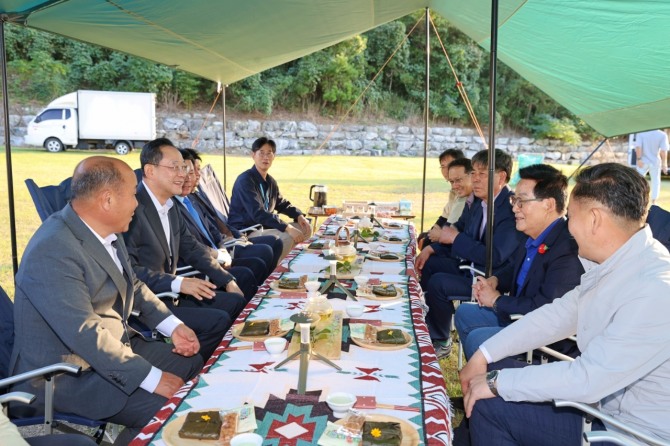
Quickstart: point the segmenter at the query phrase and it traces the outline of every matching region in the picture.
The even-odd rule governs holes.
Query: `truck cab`
[[[34,118],[28,125],[27,133],[25,139],[26,144],[45,147],[50,152],[59,152],[68,147],[76,146],[78,141],[78,124],[76,104],[76,93],[72,93],[61,97],[51,103]]]

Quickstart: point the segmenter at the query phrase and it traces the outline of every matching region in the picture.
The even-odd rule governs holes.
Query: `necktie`
[[[212,248],[217,248],[213,241],[211,236],[205,227],[199,215],[193,206],[188,197],[184,197],[183,201],[189,213],[195,221],[201,233],[205,236],[209,243]]]

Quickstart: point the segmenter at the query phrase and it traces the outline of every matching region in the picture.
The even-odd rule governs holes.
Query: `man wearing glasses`
[[[281,195],[276,180],[268,174],[276,153],[276,145],[274,141],[262,136],[252,143],[252,157],[254,161],[254,166],[238,176],[233,187],[230,206],[228,223],[239,230],[260,223],[263,227],[262,235],[278,235],[284,244],[281,258],[285,257],[297,243],[304,241],[311,236],[311,227],[301,210],[294,206]],[[295,220],[290,224],[283,222],[279,217],[280,212]],[[261,231],[257,231],[249,236],[261,235]]]
[[[469,359],[483,342],[494,335],[512,322],[511,314],[526,314],[553,301],[578,285],[584,269],[578,257],[578,246],[569,232],[566,217],[568,179],[559,171],[550,165],[538,164],[521,169],[519,173],[521,178],[510,201],[515,217],[517,230],[528,236],[526,242],[519,245],[510,263],[494,276],[487,279],[479,277],[473,288],[473,294],[479,305],[460,305],[456,312],[455,325],[464,348],[465,356]],[[576,356],[578,351],[574,342],[560,341],[550,347],[569,356]],[[509,365],[526,365],[525,361],[508,361]]]
[[[205,246],[198,242],[189,231],[178,208],[174,206],[172,197],[181,193],[183,183],[188,170],[178,149],[167,138],[160,138],[145,144],[140,155],[143,177],[137,188],[137,199],[139,203],[129,227],[124,237],[135,274],[155,293],[171,292],[178,293],[180,298],[175,302],[169,299],[164,302],[179,318],[192,325],[201,342],[203,355],[207,360],[233,321],[256,290],[252,272],[245,268],[244,275],[239,277],[241,285],[237,284],[233,269],[229,272],[223,269]],[[195,277],[183,277],[176,274],[179,259],[207,276],[208,280]]]

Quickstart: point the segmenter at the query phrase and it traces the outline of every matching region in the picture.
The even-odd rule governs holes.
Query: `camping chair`
[[[0,288],[0,390],[7,387],[20,382],[39,377],[43,377],[45,381],[45,400],[44,415],[14,418],[10,417],[11,421],[18,426],[25,426],[43,424],[47,435],[51,434],[57,422],[66,422],[97,429],[93,435],[98,445],[105,435],[106,422],[94,420],[72,414],[57,412],[53,411],[54,399],[54,382],[53,377],[63,373],[78,375],[82,367],[67,363],[59,363],[9,377],[9,362],[14,342],[14,330],[13,303],[1,287]],[[15,392],[12,394],[0,395],[0,404],[5,404],[11,400],[26,403],[31,403],[35,396],[21,392]]]
[[[471,294],[467,296],[460,295],[448,296],[448,299],[454,303],[454,307],[457,308],[461,304],[474,304],[475,300],[471,292]],[[469,270],[472,274],[473,286],[476,282],[476,276],[485,276],[485,273],[477,269],[470,265],[461,265],[458,269],[465,270]],[[458,346],[457,369],[460,370],[463,368],[463,364],[464,352],[462,343],[459,337],[458,342]],[[452,330],[455,330],[455,324],[452,315]]]
[[[670,250],[670,213],[656,205],[652,205],[649,210],[646,221],[649,225],[655,239],[656,239]]]
[[[228,221],[230,202],[225,191],[222,187],[211,165],[209,163],[200,170],[201,176],[198,185],[199,190],[204,194],[216,213],[218,218],[224,222]],[[262,229],[262,225],[258,224],[239,230],[242,234],[246,235],[257,230]]]
[[[71,196],[71,178],[67,178],[56,186],[48,186],[40,187],[31,179],[26,179],[25,182],[32,199],[34,203],[39,216],[43,222],[52,214],[58,211],[66,206]]]

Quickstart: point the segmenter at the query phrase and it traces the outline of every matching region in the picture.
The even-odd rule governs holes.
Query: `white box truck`
[[[136,145],[140,146],[156,137],[155,94],[146,93],[79,90],[55,99],[28,124],[25,140],[27,145],[42,146],[50,152],[58,152],[72,147],[81,149],[94,148],[114,148],[118,154],[128,154]]]

